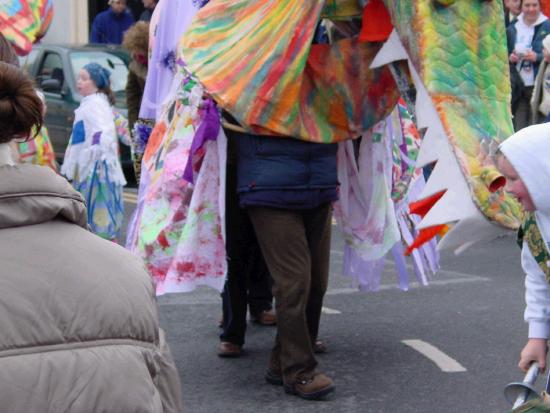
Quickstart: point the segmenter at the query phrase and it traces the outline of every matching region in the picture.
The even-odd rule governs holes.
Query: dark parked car
[[[127,115],[125,90],[128,72],[129,56],[120,46],[106,45],[83,45],[85,46],[40,44],[34,46],[30,54],[21,59],[21,64],[35,80],[37,87],[44,93],[48,109],[45,122],[48,128],[53,147],[58,161],[62,161],[71,133],[74,117],[74,111],[79,105],[81,98],[76,87],[76,82],[79,72],[84,65],[95,61],[111,71],[111,87],[117,100],[115,106],[122,114]],[[125,169],[131,168],[130,149],[124,145],[120,145],[122,162]]]

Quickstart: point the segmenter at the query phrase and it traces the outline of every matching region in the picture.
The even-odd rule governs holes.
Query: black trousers
[[[239,208],[237,190],[237,168],[235,163],[228,162],[226,180],[226,250],[228,258],[228,274],[222,295],[223,317],[224,321],[219,339],[243,346],[246,329],[247,308],[253,316],[272,308],[271,278],[254,232],[252,224],[246,211]]]

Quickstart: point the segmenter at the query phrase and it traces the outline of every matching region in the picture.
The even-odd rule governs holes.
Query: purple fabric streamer
[[[182,35],[188,27],[198,10],[198,6],[191,0],[160,0],[166,3],[161,5],[160,15],[156,32],[156,38],[152,50],[142,102],[140,109],[139,117],[146,119],[159,119],[162,104],[170,90],[175,73],[171,64],[167,64],[168,62],[175,53],[177,46]]]
[[[203,113],[202,121],[194,136],[186,166],[184,171],[183,178],[187,181],[192,184],[194,183],[193,164],[193,159],[198,150],[201,149],[208,140],[216,140],[220,129],[220,116],[217,108],[215,104],[211,99],[207,99],[203,103],[201,110]]]
[[[404,249],[403,245],[400,240],[393,246],[391,250],[394,260],[397,272],[399,288],[404,291],[409,291],[409,279],[408,272],[406,266],[406,261],[404,253]]]

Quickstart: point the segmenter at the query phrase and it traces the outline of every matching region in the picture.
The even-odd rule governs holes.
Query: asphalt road
[[[426,288],[415,286],[405,293],[395,287],[395,272],[389,260],[379,293],[361,293],[350,288],[350,280],[341,276],[342,256],[342,239],[334,227],[331,267],[331,279],[319,336],[329,345],[329,352],[319,356],[320,370],[332,376],[338,389],[327,401],[309,402],[284,394],[282,388],[264,383],[263,376],[276,328],[249,324],[245,345],[246,355],[238,359],[221,359],[216,356],[219,331],[216,325],[222,312],[218,292],[202,288],[190,294],[169,295],[159,298],[162,326],[166,331],[180,372],[187,412],[197,413],[224,412],[392,412],[484,412],[505,412],[510,408],[503,396],[503,388],[508,383],[523,378],[516,366],[527,332],[523,319],[523,276],[521,271],[519,249],[511,236],[473,247],[459,256],[442,254],[442,269]],[[436,363],[413,347],[419,343],[428,343],[448,358]],[[127,213],[132,212],[134,195],[127,195]],[[543,379],[539,379],[538,387],[543,386]],[[434,349],[427,353],[434,357]]]

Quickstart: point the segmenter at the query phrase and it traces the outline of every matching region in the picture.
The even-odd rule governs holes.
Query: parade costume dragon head
[[[417,162],[418,166],[436,163],[433,171],[418,201],[412,205],[412,212],[423,215],[418,242],[442,234],[441,246],[460,248],[484,238],[492,237],[506,229],[516,229],[520,221],[520,207],[501,187],[503,181],[492,165],[490,155],[500,142],[513,133],[509,104],[510,92],[502,3],[496,0],[371,0],[364,2],[353,0],[256,1],[242,0],[213,0],[199,12],[181,44],[186,65],[220,106],[228,110],[243,127],[251,132],[327,143],[359,138],[393,110],[400,95],[405,98],[415,118],[417,128],[424,136]],[[314,35],[322,18],[339,22],[343,19],[362,19],[361,35],[323,44],[315,44]]]

